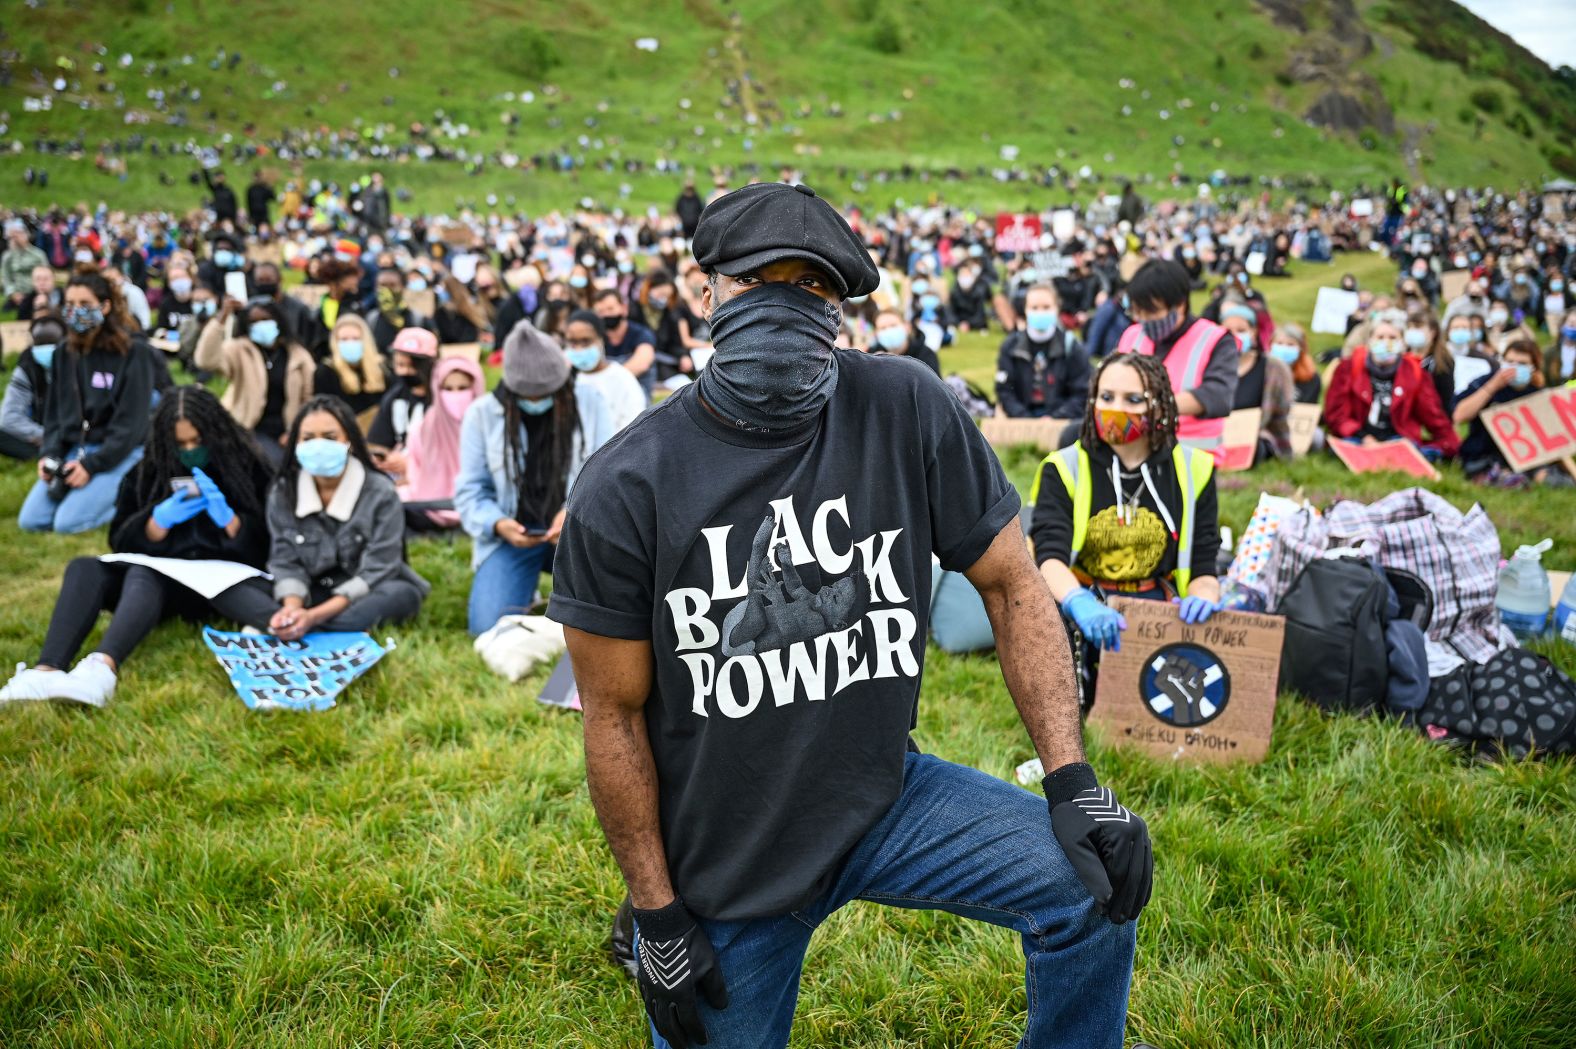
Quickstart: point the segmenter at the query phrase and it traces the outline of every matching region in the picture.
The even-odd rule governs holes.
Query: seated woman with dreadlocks
[[[1118,651],[1126,620],[1102,601],[1106,594],[1178,602],[1184,622],[1201,623],[1219,610],[1220,590],[1215,573],[1219,542],[1213,460],[1209,454],[1176,443],[1177,411],[1168,375],[1157,358],[1131,354],[1108,356],[1095,375],[1078,442],[1045,458],[1032,489],[1034,510],[1031,534],[1036,560],[1052,593],[1089,645]]]
[[[179,386],[155,410],[143,456],[120,483],[109,534],[112,551],[184,560],[228,560],[262,568],[268,552],[268,530],[263,508],[269,473],[252,440],[212,394],[198,386]],[[0,700],[64,700],[101,708],[113,696],[121,664],[160,621],[176,614],[196,620],[214,606],[194,591],[152,567],[80,557],[69,564],[36,667],[19,670],[0,692]],[[102,610],[113,614],[96,649],[68,672],[64,672],[93,628]]]
[[[600,393],[588,383],[577,383],[567,357],[558,344],[527,321],[520,321],[504,339],[502,380],[490,396],[477,398],[466,411],[460,435],[460,468],[453,499],[464,530],[472,537],[474,579],[469,599],[468,624],[473,637],[487,631],[504,615],[525,613],[535,601],[540,573],[549,569],[564,521],[567,495],[586,460],[614,434],[611,415]]]

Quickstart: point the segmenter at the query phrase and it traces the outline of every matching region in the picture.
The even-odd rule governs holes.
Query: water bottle
[[[1545,539],[1536,545],[1520,547],[1500,571],[1496,604],[1504,625],[1520,638],[1536,637],[1546,630],[1551,602],[1550,585],[1547,574],[1541,564],[1541,555],[1553,546],[1551,540]]]
[[[1567,642],[1576,643],[1576,575],[1573,575],[1564,588],[1556,610],[1556,633]]]

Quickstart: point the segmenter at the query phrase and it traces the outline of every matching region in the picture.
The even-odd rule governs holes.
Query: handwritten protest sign
[[[997,214],[995,247],[997,252],[1027,253],[1038,249],[1042,230],[1042,222],[1039,214],[1027,213],[1020,214],[1004,212]]]
[[[1347,321],[1360,305],[1358,293],[1330,287],[1321,287],[1318,291],[1311,326],[1312,332],[1345,336],[1347,332]]]
[[[441,345],[439,349],[439,357],[463,357],[472,361],[479,362],[481,357],[481,345],[475,341],[467,343],[446,343]]]
[[[435,292],[429,288],[420,291],[412,290],[406,290],[404,297],[404,303],[408,308],[429,318],[434,315],[436,307],[436,299]]]
[[[1463,269],[1443,272],[1440,276],[1440,295],[1443,302],[1448,304],[1463,294],[1472,274],[1467,270]]]
[[[326,285],[318,284],[303,284],[290,289],[288,294],[313,310],[317,309],[327,290]]]
[[[1220,470],[1237,471],[1250,469],[1254,462],[1263,413],[1261,408],[1249,408],[1232,411],[1225,419]]]
[[[1118,597],[1110,602],[1127,620],[1121,651],[1103,654],[1096,696],[1089,718],[1113,744],[1135,746],[1157,757],[1216,763],[1263,760],[1268,750],[1272,734],[1284,625],[1283,617],[1222,611],[1202,625],[1183,624],[1171,603]]]
[[[29,348],[32,343],[30,331],[30,322],[19,321],[0,322],[0,345],[6,353],[15,352]]]
[[[1312,443],[1321,418],[1321,407],[1316,404],[1297,403],[1292,406],[1289,421],[1292,448],[1295,456],[1299,457],[1307,455],[1311,449]]]
[[[1355,473],[1396,471],[1435,481],[1439,475],[1435,469],[1410,441],[1403,438],[1367,445],[1344,439],[1336,439],[1329,442],[1330,449]]]
[[[267,243],[253,243],[247,246],[246,253],[248,260],[254,264],[270,263],[276,265],[281,265],[283,260],[282,247],[277,241]]]
[[[1486,409],[1481,418],[1512,469],[1521,472],[1576,455],[1576,387],[1566,386],[1547,390]]]
[[[994,417],[980,420],[981,431],[992,446],[1004,448],[1027,444],[1036,446],[1047,451],[1057,449],[1059,436],[1066,427],[1074,424],[1072,420]]]
[[[238,695],[250,710],[325,710],[334,706],[337,694],[381,659],[387,650],[365,633],[314,633],[296,641],[284,641],[272,636],[227,632],[204,627],[204,639],[225,670]]]

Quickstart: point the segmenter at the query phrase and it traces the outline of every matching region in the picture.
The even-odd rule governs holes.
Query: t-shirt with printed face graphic
[[[915,722],[928,620],[932,553],[951,571],[969,568],[1018,512],[1019,499],[977,426],[935,374],[911,359],[838,351],[838,383],[824,412],[797,429],[764,434],[741,431],[716,419],[689,385],[624,430],[589,461],[576,481],[555,562],[550,617],[591,634],[653,642],[656,678],[645,716],[659,779],[661,828],[672,881],[694,914],[731,921],[785,914],[805,906],[827,889],[840,861],[899,796],[908,736]]]

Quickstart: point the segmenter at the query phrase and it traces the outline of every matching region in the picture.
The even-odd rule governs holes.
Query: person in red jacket
[[[1372,444],[1403,437],[1411,441],[1431,457],[1452,458],[1459,448],[1459,438],[1431,380],[1418,359],[1403,352],[1404,317],[1383,315],[1375,321],[1367,346],[1360,346],[1336,367],[1326,398],[1323,424],[1332,437]]]

